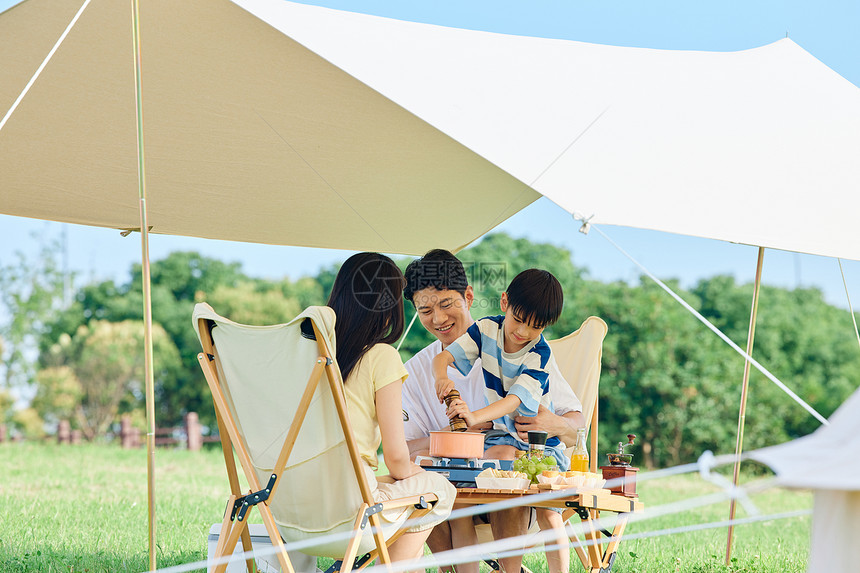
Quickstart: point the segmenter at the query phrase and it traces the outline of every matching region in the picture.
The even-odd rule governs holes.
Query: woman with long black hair
[[[404,329],[403,291],[405,280],[400,270],[390,258],[377,253],[359,253],[346,260],[337,274],[328,303],[335,313],[336,358],[342,373],[349,416],[361,457],[374,471],[378,466],[377,451],[381,442],[385,461],[390,477],[378,478],[374,495],[377,500],[390,499],[431,492],[440,497],[434,509],[389,547],[392,560],[412,560],[421,557],[425,540],[434,526],[448,518],[457,492],[447,479],[433,472],[427,472],[410,460],[403,427],[401,388],[408,375],[397,351],[391,344],[399,339]],[[383,521],[395,521],[397,516],[383,514]]]

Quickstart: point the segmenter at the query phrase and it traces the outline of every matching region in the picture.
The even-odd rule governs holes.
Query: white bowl
[[[484,477],[476,476],[476,484],[478,488],[489,489],[506,489],[525,490],[529,488],[530,484],[530,480],[527,478],[500,478]]]

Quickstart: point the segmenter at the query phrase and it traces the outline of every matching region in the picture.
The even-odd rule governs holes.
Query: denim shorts
[[[485,439],[484,446],[485,452],[490,446],[501,445],[505,445],[512,446],[522,451],[528,451],[529,445],[521,442],[509,434],[489,436]],[[545,455],[552,455],[555,459],[557,463],[559,471],[568,471],[570,466],[570,461],[564,453],[563,447],[561,444],[557,446],[545,448]]]

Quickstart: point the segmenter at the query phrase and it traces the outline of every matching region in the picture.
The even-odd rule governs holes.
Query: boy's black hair
[[[454,290],[464,296],[469,283],[463,265],[459,259],[447,250],[435,249],[427,252],[424,256],[414,260],[407,266],[404,274],[406,281],[404,292],[405,298],[414,304],[413,297],[416,292],[431,287],[437,290]]]
[[[509,306],[514,314],[528,324],[535,328],[541,328],[556,323],[561,313],[563,305],[563,292],[559,281],[548,271],[537,269],[528,269],[518,274],[511,282],[506,292]]]

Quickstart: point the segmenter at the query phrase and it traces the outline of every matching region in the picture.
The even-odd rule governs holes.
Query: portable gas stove
[[[502,470],[511,470],[513,460],[482,459],[474,458],[451,458],[427,456],[417,456],[414,462],[426,470],[440,473],[457,487],[476,487],[475,476],[485,469],[490,468]]]

